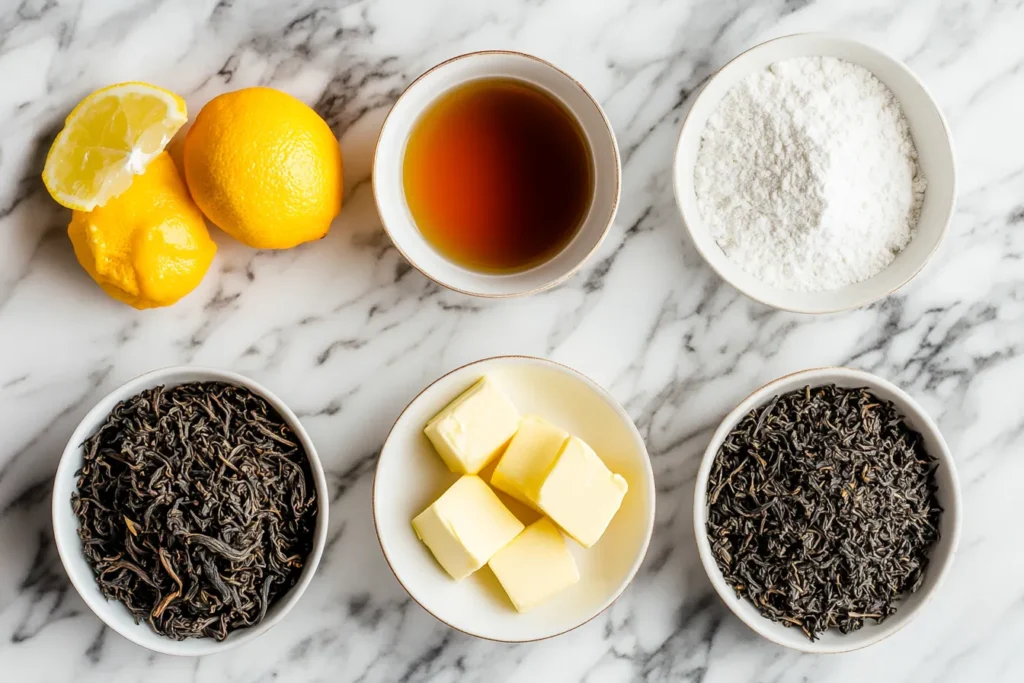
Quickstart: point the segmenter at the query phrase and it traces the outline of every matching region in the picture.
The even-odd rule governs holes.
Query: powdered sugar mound
[[[790,290],[815,291],[834,289],[866,279],[884,269],[911,240],[919,217],[926,186],[905,116],[893,93],[867,69],[829,56],[786,59],[748,77],[728,92],[706,123],[693,177],[699,210],[712,235],[729,258],[762,282]]]

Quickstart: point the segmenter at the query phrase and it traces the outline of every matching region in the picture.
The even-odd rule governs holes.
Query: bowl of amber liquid
[[[376,147],[372,178],[375,198],[383,226],[402,255],[426,277],[452,290],[481,297],[508,297],[537,293],[567,280],[597,250],[612,223],[618,205],[621,172],[614,132],[599,104],[577,81],[550,63],[520,52],[490,51],[460,55],[429,70],[409,85],[386,118]]]

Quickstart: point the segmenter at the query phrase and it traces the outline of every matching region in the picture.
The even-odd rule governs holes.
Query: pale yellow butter
[[[545,478],[561,447],[569,436],[567,432],[539,417],[529,415],[523,417],[516,432],[498,463],[491,478],[491,485],[520,501],[536,508],[536,500]]]
[[[452,402],[432,419],[425,427],[424,432],[451,471],[462,474],[476,474],[488,464],[501,450],[518,429],[520,416],[514,405],[488,378],[484,377]]]
[[[425,543],[439,563],[454,579],[461,580],[481,567],[523,530],[524,526],[506,507],[488,485],[476,475],[464,475],[457,481],[429,507],[412,521],[413,528],[418,537]]]
[[[536,503],[541,510],[569,535],[587,549],[597,542],[618,510],[629,486],[624,478],[611,472],[588,444],[576,437],[571,437],[564,442],[539,491]]]
[[[574,560],[558,528],[548,518],[542,518],[528,527],[511,542],[491,558],[488,564],[518,611],[524,612],[538,605],[579,581],[580,576]]]

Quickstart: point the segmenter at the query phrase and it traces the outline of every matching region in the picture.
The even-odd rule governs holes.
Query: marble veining
[[[0,680],[65,682],[422,681],[692,682],[1019,681],[1024,673],[1024,544],[1016,507],[1024,474],[1024,132],[1024,8],[1001,0],[769,0],[505,0],[251,0],[7,0],[0,13]],[[471,639],[437,622],[406,596],[382,560],[370,516],[370,488],[378,449],[393,419],[426,382],[465,362],[502,353],[538,354],[572,365],[608,387],[634,418],[649,446],[658,485],[657,525],[647,560],[634,584],[610,610],[584,627],[553,641],[511,646]],[[326,464],[332,495],[331,539],[316,579],[287,620],[254,643],[222,655],[193,660],[153,655],[104,628],[70,587],[53,546],[49,518],[50,486],[57,459],[76,423],[104,393],[143,371],[183,362],[235,369],[268,385],[302,416]],[[808,317],[773,311],[743,297],[712,273],[685,238],[671,191],[670,159],[690,94],[717,68],[743,49],[774,36],[809,30],[832,31],[871,43],[906,61],[931,89],[950,122],[958,158],[958,204],[949,237],[932,265],[907,289],[867,308],[839,315]],[[914,395],[939,423],[957,460],[966,511],[960,553],[946,584],[918,621],[866,652],[813,657],[778,648],[750,631],[714,596],[697,558],[692,536],[692,488],[699,456],[722,416],[759,384],[792,370],[829,363],[880,373]],[[609,238],[581,273],[560,288],[523,300],[479,301],[441,289],[406,265],[380,228],[368,180],[375,135],[391,103],[412,78],[444,58],[487,47],[524,50],[554,62],[582,81],[606,109],[620,142],[624,170],[622,204]],[[285,89],[316,107],[340,138],[345,158],[345,208],[326,240],[284,252],[255,252],[214,232],[220,251],[199,290],[169,310],[138,312],[106,298],[78,267],[65,234],[69,214],[48,199],[39,177],[46,151],[67,112],[90,90],[122,80],[148,80],[183,94],[192,113],[219,92],[258,83]]]

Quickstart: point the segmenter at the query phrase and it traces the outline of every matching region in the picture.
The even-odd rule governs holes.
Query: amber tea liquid
[[[591,150],[575,117],[555,98],[533,85],[509,77],[476,80],[454,88],[435,101],[415,124],[406,148],[403,167],[405,198],[419,230],[438,252],[457,264],[472,270],[501,273],[522,271],[540,264],[556,255],[571,241],[587,214],[593,190]]]

